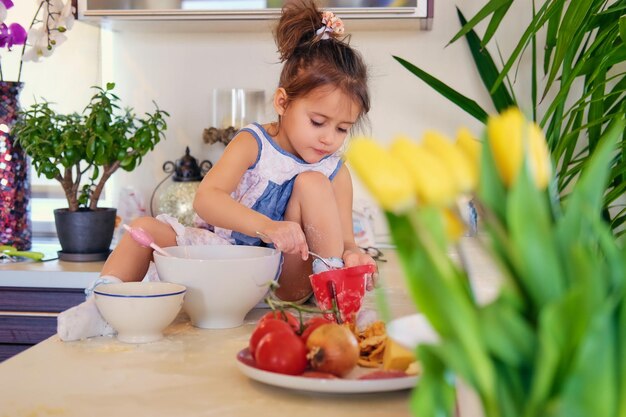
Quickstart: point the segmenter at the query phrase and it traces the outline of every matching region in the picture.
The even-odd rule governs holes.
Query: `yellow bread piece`
[[[383,358],[383,370],[394,370],[405,371],[411,363],[416,361],[415,355],[408,349],[402,346],[390,339],[388,339]]]
[[[415,361],[411,363],[410,363],[406,370],[405,369],[406,374],[411,375],[421,375],[422,371],[421,361]]]

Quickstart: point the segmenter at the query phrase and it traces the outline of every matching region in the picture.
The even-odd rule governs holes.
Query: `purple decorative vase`
[[[31,248],[32,229],[30,215],[30,169],[28,160],[25,152],[14,140],[10,133],[17,118],[20,107],[19,102],[19,96],[24,83],[10,82],[0,82],[0,198],[1,202],[0,215],[0,244],[13,246],[20,250],[27,250]]]

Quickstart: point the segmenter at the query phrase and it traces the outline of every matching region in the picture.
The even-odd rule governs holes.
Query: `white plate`
[[[438,336],[424,315],[419,313],[402,317],[393,320],[387,324],[386,328],[388,336],[396,342],[412,350],[416,348],[418,344],[425,343],[436,343],[438,340]]]
[[[419,379],[417,376],[397,377],[393,378],[364,380],[350,379],[374,370],[362,368],[357,369],[350,374],[347,379],[328,379],[286,375],[262,370],[255,367],[247,348],[237,354],[237,365],[243,374],[254,380],[268,384],[285,388],[299,390],[326,393],[365,393],[394,391],[408,389],[415,387]]]

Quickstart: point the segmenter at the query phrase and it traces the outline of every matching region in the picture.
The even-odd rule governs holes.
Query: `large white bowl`
[[[162,331],[175,319],[182,306],[186,288],[182,285],[163,282],[126,282],[122,283],[100,284],[94,290],[95,302],[102,316],[117,332],[118,340],[128,343],[145,343],[160,340],[163,336]]]
[[[197,327],[212,329],[236,327],[242,325],[246,315],[267,294],[269,282],[277,278],[281,257],[280,252],[274,249],[254,246],[220,245],[209,245],[207,246],[184,246],[168,247],[164,250],[173,256],[167,257],[155,252],[154,259],[160,280],[185,285],[188,290],[183,307],[190,317],[192,324]]]

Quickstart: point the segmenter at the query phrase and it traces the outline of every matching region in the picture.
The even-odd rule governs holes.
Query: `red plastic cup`
[[[360,310],[365,293],[366,283],[366,275],[374,273],[377,270],[375,265],[368,264],[351,267],[327,270],[316,274],[310,275],[310,280],[312,287],[318,306],[324,310],[332,310],[332,297],[329,282],[334,284],[337,300],[338,307],[341,317],[344,322],[353,322],[356,314]],[[334,317],[332,313],[327,313],[324,317],[334,321]]]

